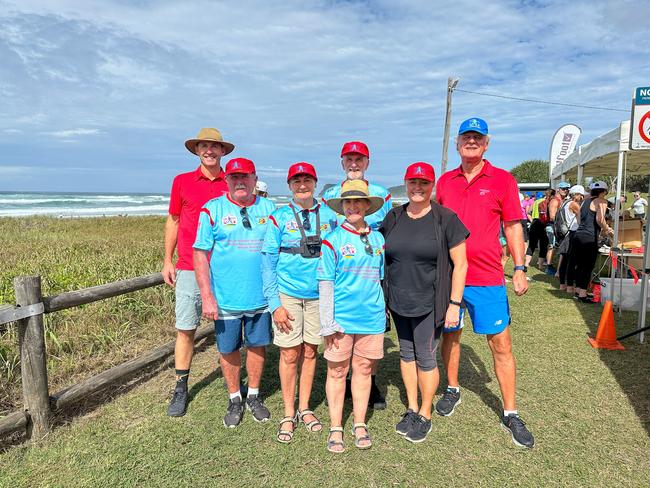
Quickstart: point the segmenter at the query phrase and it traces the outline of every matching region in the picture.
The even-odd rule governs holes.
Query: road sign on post
[[[645,150],[650,149],[650,87],[640,87],[635,89],[635,95],[633,101],[630,128],[629,146],[631,150]]]

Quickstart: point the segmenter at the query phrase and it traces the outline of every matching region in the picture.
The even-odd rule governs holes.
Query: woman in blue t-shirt
[[[326,448],[331,452],[344,452],[342,418],[347,374],[351,363],[352,371],[351,384],[354,422],[352,429],[355,446],[360,449],[371,448],[372,442],[365,420],[371,385],[371,373],[377,361],[383,357],[383,342],[385,327],[385,305],[381,282],[384,271],[384,239],[380,233],[369,228],[364,218],[380,209],[384,202],[382,198],[369,196],[367,184],[361,180],[352,180],[344,183],[341,189],[341,197],[328,200],[327,205],[345,218],[345,222],[324,239],[318,269],[321,324],[321,335],[325,337],[326,345],[324,356],[328,363],[326,388],[331,424]]]

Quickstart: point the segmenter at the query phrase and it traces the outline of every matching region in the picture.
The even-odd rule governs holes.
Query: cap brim
[[[332,198],[326,202],[327,206],[329,207],[337,213],[344,216],[343,205],[343,200],[356,199],[366,199],[370,201],[370,207],[365,215],[370,215],[376,212],[381,209],[384,204],[384,199],[380,197],[370,196],[351,196],[353,197],[341,198]]]
[[[306,172],[302,172],[300,173],[296,173],[287,178],[287,182],[288,182],[293,178],[297,176],[308,176],[312,178],[316,181],[318,181],[318,178],[312,174]]]
[[[212,139],[190,139],[185,142],[185,147],[193,154],[197,155],[196,151],[196,147],[199,142],[215,142],[223,145],[226,150],[224,155],[230,154],[235,148],[234,144],[224,141],[220,141]]]
[[[474,128],[470,128],[460,131],[459,129],[458,135],[461,135],[468,132],[475,132],[484,135],[488,135],[488,131],[485,131]]]

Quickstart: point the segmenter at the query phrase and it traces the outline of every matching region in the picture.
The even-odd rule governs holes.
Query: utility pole
[[[445,174],[447,165],[448,151],[449,137],[451,117],[451,110],[452,94],[459,81],[459,78],[455,78],[449,77],[448,80],[447,91],[445,124],[444,131],[443,146],[441,164],[441,174]]]

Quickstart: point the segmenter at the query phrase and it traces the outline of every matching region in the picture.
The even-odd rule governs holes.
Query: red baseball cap
[[[233,158],[226,164],[225,175],[240,173],[247,174],[256,174],[256,170],[253,161],[245,158]]]
[[[429,164],[425,162],[415,162],[407,167],[404,179],[421,179],[432,182],[435,182],[435,175],[434,168]]]
[[[357,153],[367,157],[369,157],[369,151],[367,146],[365,143],[358,141],[351,141],[345,143],[341,151],[341,157],[347,154],[352,153]]]
[[[314,166],[309,163],[305,162],[298,162],[290,166],[287,177],[287,182],[295,176],[300,175],[307,175],[313,177],[316,181],[318,178]]]

